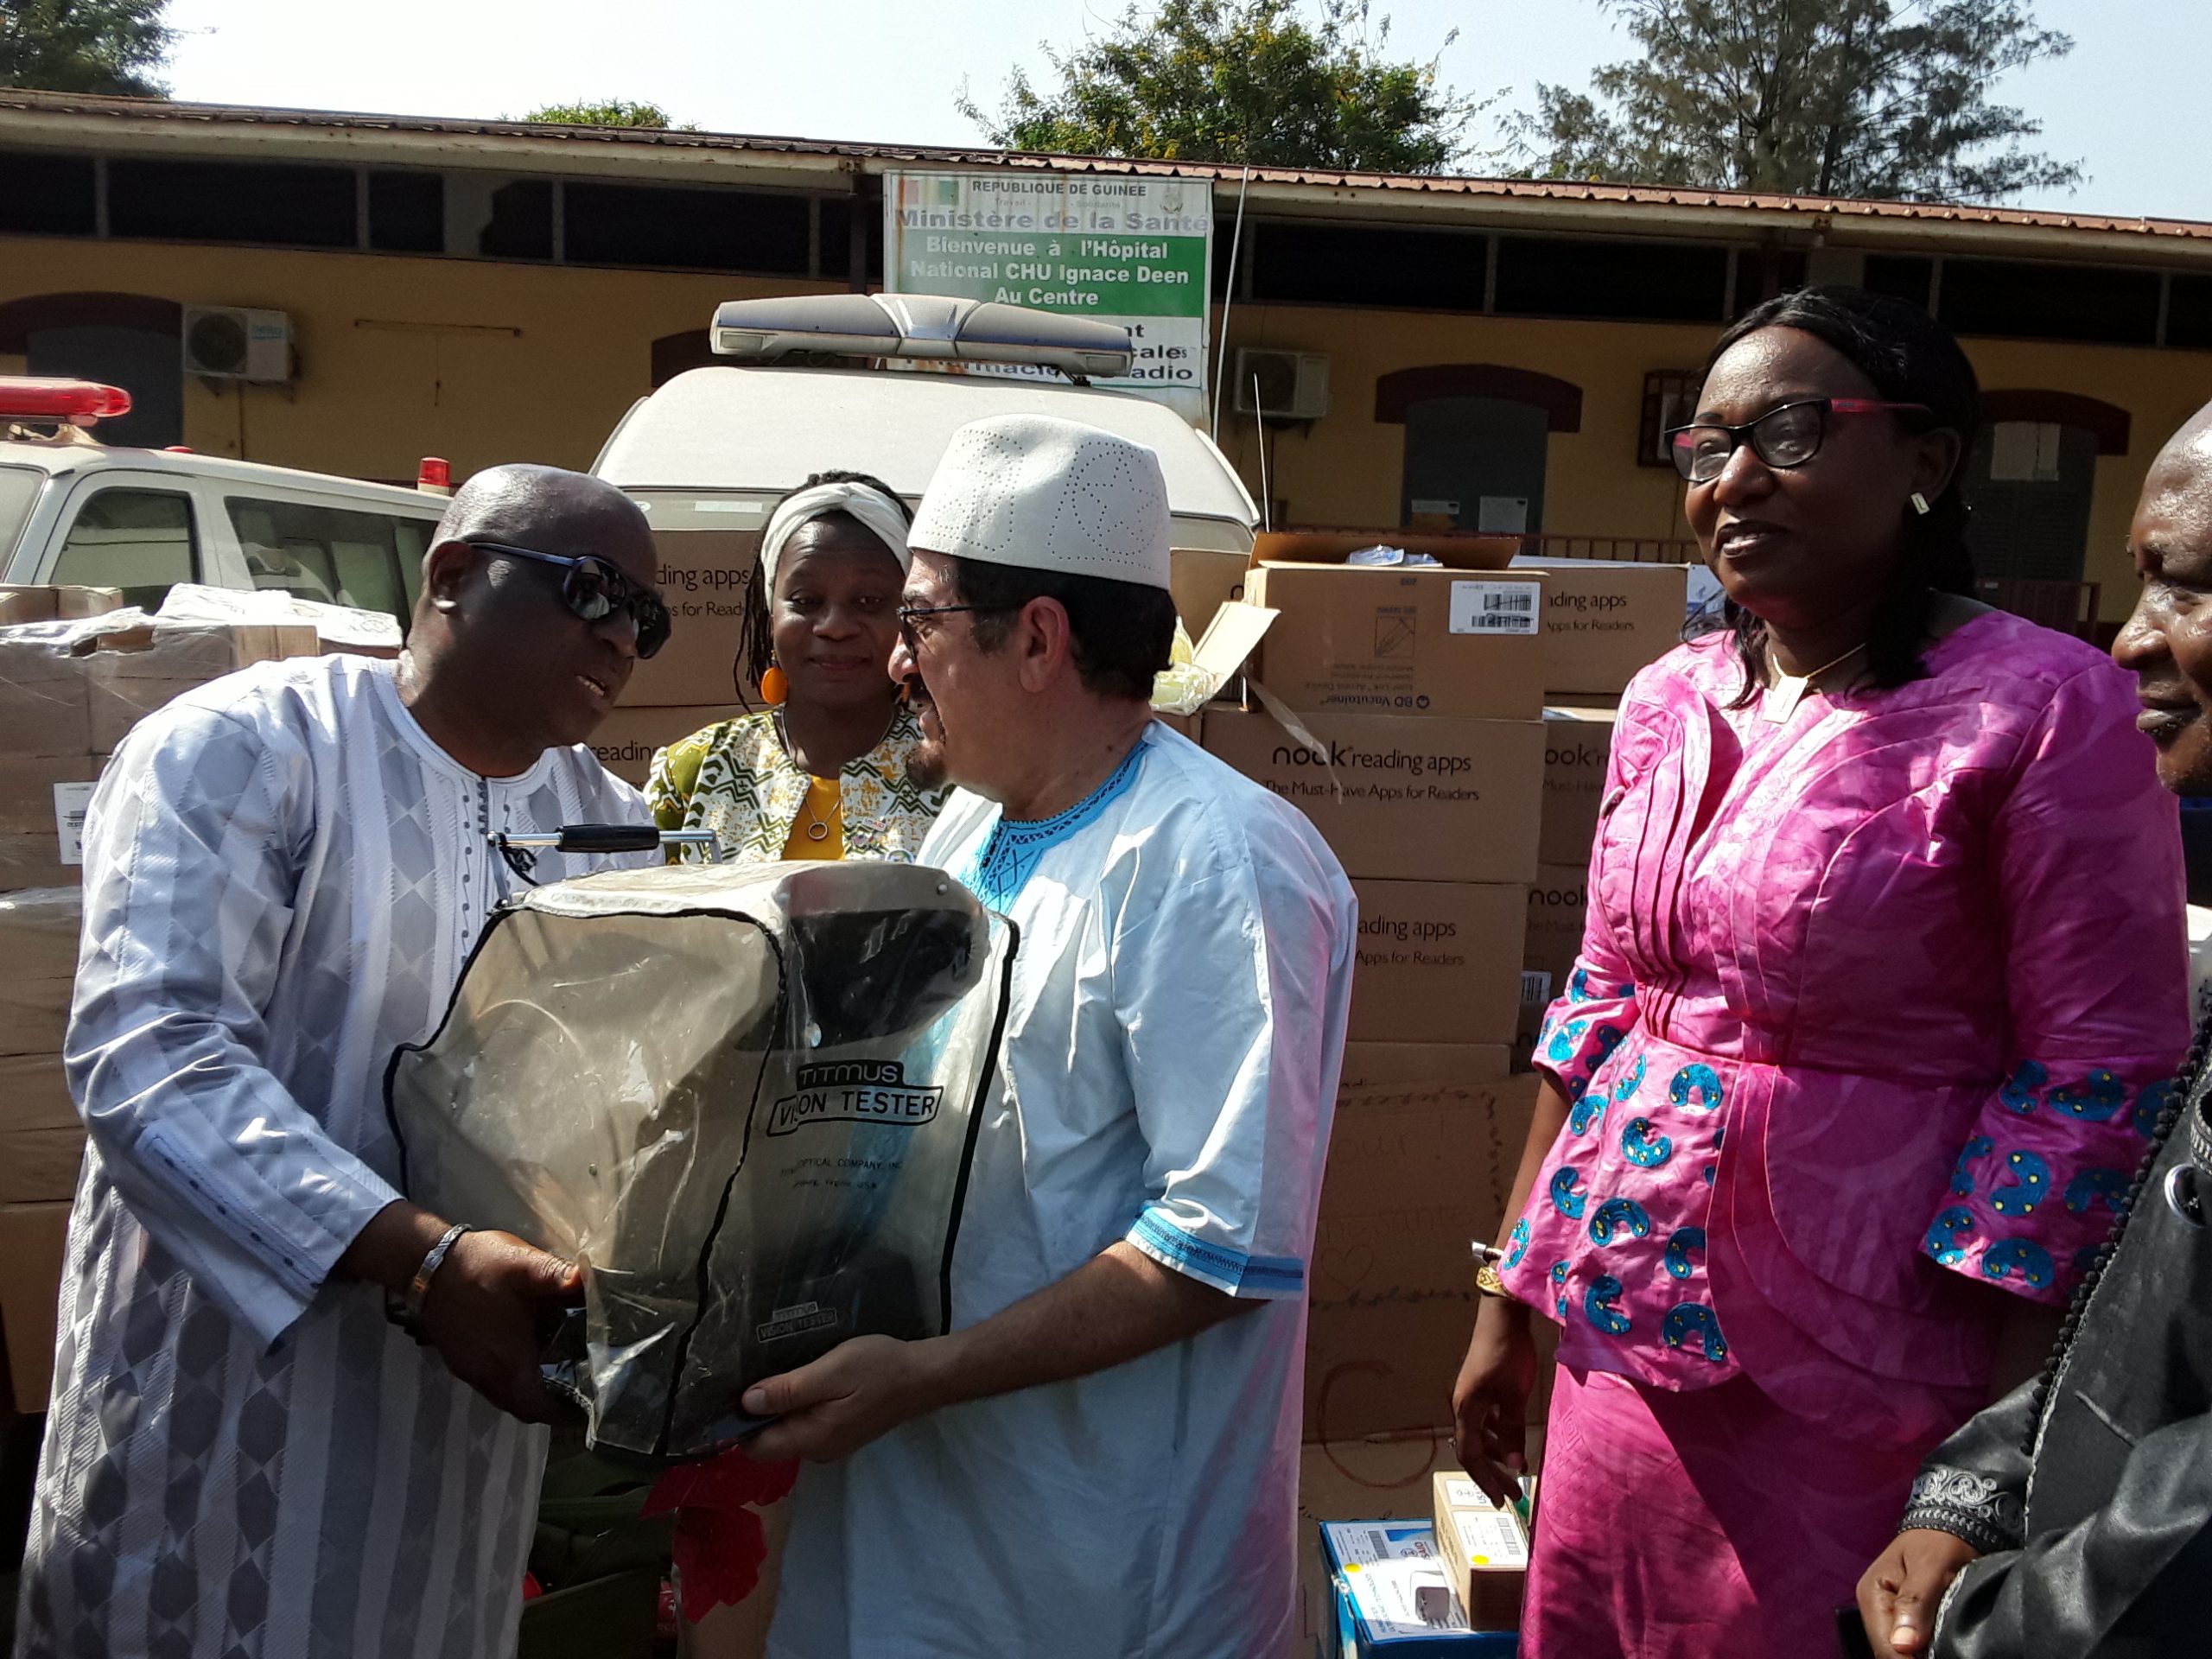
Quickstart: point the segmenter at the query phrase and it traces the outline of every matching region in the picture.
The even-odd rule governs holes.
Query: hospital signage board
[[[1205,181],[1021,171],[897,172],[886,175],[886,289],[1002,302],[1119,324],[1129,329],[1137,349],[1130,374],[1094,384],[1156,396],[1196,423],[1205,415],[1212,223],[1211,188]],[[996,365],[985,372],[1058,379],[1051,370]]]

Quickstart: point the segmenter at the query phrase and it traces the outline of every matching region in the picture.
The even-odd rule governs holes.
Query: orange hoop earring
[[[761,676],[760,689],[763,700],[771,706],[780,706],[786,702],[789,692],[788,678],[783,670],[772,661]]]

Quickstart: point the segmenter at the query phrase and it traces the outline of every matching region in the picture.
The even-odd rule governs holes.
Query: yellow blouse
[[[807,793],[784,848],[782,855],[786,861],[841,860],[844,857],[840,779],[810,777]]]
[[[814,780],[786,752],[772,710],[719,722],[658,753],[645,789],[657,823],[662,830],[709,830],[715,834],[724,858],[751,861],[825,855],[911,861],[934,820],[947,791],[924,790],[907,778],[905,762],[921,738],[912,711],[901,705],[878,747],[847,765],[836,780]],[[804,836],[809,796],[825,781],[835,793],[822,807],[834,816],[835,855]],[[704,861],[702,850],[671,849],[671,861]]]

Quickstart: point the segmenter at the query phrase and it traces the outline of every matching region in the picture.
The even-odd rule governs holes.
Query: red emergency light
[[[452,493],[450,464],[446,459],[425,455],[420,461],[416,487],[420,491],[449,496]]]
[[[89,427],[101,418],[125,416],[133,405],[130,394],[122,388],[76,379],[38,377],[0,377],[0,419],[58,421]]]

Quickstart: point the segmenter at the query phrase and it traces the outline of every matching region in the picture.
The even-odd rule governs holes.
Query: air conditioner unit
[[[1322,353],[1242,348],[1236,354],[1234,395],[1236,412],[1287,420],[1313,420],[1328,412],[1328,355]]]
[[[283,382],[291,379],[291,353],[288,314],[283,311],[230,307],[183,307],[181,337],[183,372],[205,378],[258,382]]]

